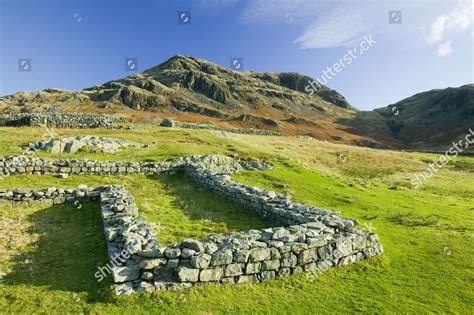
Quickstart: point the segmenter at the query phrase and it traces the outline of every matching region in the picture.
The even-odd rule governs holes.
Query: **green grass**
[[[114,297],[108,283],[95,283],[92,270],[106,258],[97,205],[92,204],[79,210],[68,206],[42,207],[0,207],[0,216],[12,228],[0,233],[14,236],[8,247],[0,241],[0,249],[7,252],[2,262],[8,272],[0,284],[0,309],[5,312],[50,313],[234,313],[346,313],[350,312],[379,313],[472,313],[474,273],[473,231],[474,192],[473,157],[459,157],[415,191],[408,185],[414,173],[422,171],[437,156],[429,154],[389,152],[288,138],[241,136],[231,139],[217,137],[206,131],[170,130],[151,128],[134,131],[100,131],[100,133],[156,144],[152,149],[140,149],[132,157],[137,160],[163,159],[186,154],[222,153],[239,155],[245,158],[263,158],[276,164],[276,170],[267,172],[247,172],[233,176],[242,182],[291,194],[294,200],[340,211],[343,216],[357,219],[361,225],[379,234],[385,250],[384,256],[350,266],[336,268],[316,277],[299,275],[255,285],[223,286],[208,285],[178,292],[162,292],[124,297]],[[164,243],[177,241],[186,237],[201,237],[209,233],[260,228],[268,226],[253,214],[196,187],[183,174],[156,179],[148,176],[72,176],[64,180],[48,176],[11,176],[0,181],[0,187],[74,187],[82,183],[93,185],[118,183],[125,185],[135,197],[141,214],[159,227],[158,239]],[[34,137],[30,129],[0,128],[0,134],[14,132],[9,144],[0,136],[0,152],[7,153],[18,149],[14,146]],[[115,156],[88,153],[89,159],[128,159],[134,152]],[[26,254],[36,257],[35,270],[32,278],[22,259]],[[346,163],[337,163],[337,153],[344,151],[350,155]],[[14,224],[19,217],[23,217],[24,226]],[[85,132],[68,130],[68,136]],[[62,248],[66,253],[57,253]]]

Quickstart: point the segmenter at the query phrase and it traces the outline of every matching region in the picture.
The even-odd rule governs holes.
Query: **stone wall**
[[[57,112],[55,113],[31,113],[9,114],[0,115],[0,126],[9,126],[14,127],[27,126],[36,127],[45,126],[59,128],[91,128],[114,129],[121,129],[124,127],[119,123],[123,122],[123,119],[109,115],[85,113],[63,113]]]
[[[108,188],[105,186],[100,186],[90,189],[85,185],[80,185],[77,189],[73,189],[67,188],[67,189],[51,187],[44,189],[0,189],[0,205],[36,204],[52,205],[65,203],[84,202],[98,200],[101,192]]]
[[[149,162],[107,161],[96,161],[85,159],[55,159],[24,156],[8,156],[0,158],[0,176],[26,174],[45,175],[43,174],[89,175],[115,175],[138,174],[164,174],[173,173],[177,171],[184,170],[185,165],[192,163],[199,163],[208,168],[224,173],[232,173],[244,170],[266,170],[271,169],[270,165],[265,163],[238,161],[229,157],[221,156],[192,156],[182,157],[167,161]]]
[[[220,131],[241,134],[252,134],[257,135],[276,136],[280,136],[284,135],[281,132],[262,129],[248,128],[222,128],[214,125],[208,124],[201,124],[180,122],[167,118],[162,120],[159,126],[168,127],[174,127],[192,129],[207,129]]]
[[[112,275],[118,294],[128,294],[135,291],[150,292],[157,290],[171,290],[210,283],[229,284],[251,282],[260,282],[301,272],[319,272],[333,266],[350,264],[383,253],[378,235],[355,228],[357,221],[340,217],[338,212],[292,202],[290,197],[236,182],[227,174],[247,169],[270,169],[266,163],[242,163],[226,157],[206,156],[191,156],[165,162],[157,162],[152,165],[136,164],[137,172],[146,172],[159,174],[183,171],[196,183],[243,206],[254,210],[266,219],[281,227],[220,234],[212,234],[201,240],[188,239],[164,246],[158,242],[151,228],[139,214],[132,195],[121,186],[102,186],[89,189],[83,185],[76,190],[50,188],[42,190],[0,190],[0,199],[12,203],[30,203],[35,202],[55,204],[65,202],[100,200],[104,229]],[[106,171],[114,174],[128,173],[126,162],[112,162],[115,169]],[[48,167],[58,167],[66,160],[48,160]],[[96,171],[92,165],[89,171],[86,165],[83,174],[90,172],[105,172],[101,167]],[[37,172],[51,171],[40,163]],[[9,174],[20,174],[21,172],[14,171]],[[105,162],[85,161],[93,163]],[[75,166],[82,170],[82,166]]]

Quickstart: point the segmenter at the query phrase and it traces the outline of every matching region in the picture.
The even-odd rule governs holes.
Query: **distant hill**
[[[395,138],[401,141],[404,145],[415,148],[435,147],[448,144],[453,141],[466,134],[469,128],[474,129],[474,84],[469,84],[456,88],[437,89],[416,94],[384,108],[376,109],[375,112],[379,113],[385,118],[388,129],[391,135]]]
[[[0,113],[55,111],[78,111],[116,113],[130,116],[139,121],[169,117],[188,122],[210,122],[223,127],[250,127],[280,131],[289,135],[309,135],[320,140],[384,148],[436,147],[461,133],[463,126],[473,122],[473,85],[467,85],[462,87],[424,92],[384,108],[369,112],[363,112],[353,108],[340,93],[322,85],[311,95],[305,91],[312,78],[296,73],[262,73],[250,71],[235,71],[195,57],[176,55],[165,62],[140,73],[85,89],[79,92],[56,89],[48,89],[38,92],[21,92],[0,98]],[[394,117],[393,107],[397,107],[398,115]]]

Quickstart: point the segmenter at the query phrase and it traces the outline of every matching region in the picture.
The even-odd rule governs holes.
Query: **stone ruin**
[[[123,126],[124,120],[123,118],[102,114],[78,113],[52,112],[50,113],[30,113],[8,114],[4,114],[0,115],[0,127],[4,126],[11,127],[20,127],[24,126],[37,127],[47,126],[57,128],[91,128],[114,129],[127,129]]]
[[[261,135],[268,136],[283,136],[282,132],[263,129],[249,128],[224,128],[216,126],[212,124],[198,123],[189,123],[176,121],[170,118],[166,118],[161,121],[160,126],[165,127],[183,128],[192,129],[206,129],[210,130],[226,132],[240,134]]]
[[[50,188],[39,190],[0,189],[0,201],[9,204],[25,204],[34,203],[55,204],[96,200],[100,202],[109,259],[108,270],[111,274],[118,294],[129,294],[133,292],[151,292],[159,290],[173,290],[211,283],[220,284],[256,283],[303,272],[319,272],[335,266],[351,264],[373,256],[382,255],[383,251],[378,235],[355,227],[358,221],[340,217],[338,212],[293,202],[289,196],[235,182],[229,174],[245,170],[267,170],[273,168],[266,163],[240,162],[231,158],[219,156],[190,156],[162,162],[120,162],[116,161],[100,162],[84,160],[59,160],[23,157],[8,157],[0,159],[0,174],[8,175],[21,174],[53,174],[57,172],[67,172],[77,174],[154,174],[158,176],[183,171],[196,184],[254,211],[277,226],[273,228],[209,235],[202,240],[186,239],[181,242],[164,245],[159,243],[149,224],[139,214],[139,210],[132,195],[122,186],[102,186],[90,188],[82,184],[77,190]]]
[[[117,153],[123,149],[130,146],[137,147],[150,147],[148,145],[129,140],[106,137],[94,136],[86,135],[88,136],[82,136],[68,137],[60,139],[52,139],[48,141],[43,141],[30,143],[27,152],[31,153],[40,150],[50,152],[54,154],[67,153],[74,153],[78,152],[86,147],[92,148],[93,153],[94,152],[112,153],[111,154]]]

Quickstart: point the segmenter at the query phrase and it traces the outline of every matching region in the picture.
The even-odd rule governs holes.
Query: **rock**
[[[137,287],[137,292],[144,292],[151,293],[155,291],[155,287],[151,284],[145,281],[143,281],[139,283]]]
[[[233,259],[233,255],[231,250],[225,249],[227,250],[220,250],[215,252],[212,256],[210,266],[226,265],[231,263]]]
[[[224,277],[226,278],[222,278],[221,283],[224,284],[234,284],[235,282],[235,278],[233,277]]]
[[[234,254],[234,261],[241,263],[243,263],[247,262],[250,255],[250,251],[248,250],[237,250]]]
[[[204,248],[203,244],[199,241],[192,239],[187,239],[182,242],[182,246],[193,250],[197,252],[204,252]]]
[[[52,139],[48,141],[34,143],[30,143],[30,148],[33,152],[37,150],[42,150],[50,152],[54,154],[69,153],[73,154],[78,152],[85,147],[90,147],[94,148],[94,152],[115,153],[119,152],[122,149],[131,146],[140,147],[144,147],[143,144],[128,140],[93,136],[78,136],[76,137],[71,137],[59,139]]]
[[[142,277],[140,277],[144,280],[149,281],[153,280],[153,273],[151,272],[143,272]]]
[[[278,276],[280,277],[284,277],[289,275],[291,273],[291,269],[289,268],[281,268],[278,272]]]
[[[285,253],[287,254],[282,254],[281,265],[281,267],[287,268],[291,267],[295,267],[297,264],[297,257],[292,253]]]
[[[180,263],[179,259],[175,258],[177,259],[172,259],[168,260],[166,267],[169,269],[176,269],[179,265],[179,261]]]
[[[262,264],[262,270],[265,271],[274,270],[278,270],[280,266],[280,260],[269,260],[267,261],[263,261]]]
[[[243,276],[239,276],[237,282],[238,284],[247,283],[256,283],[258,282],[258,278],[257,275],[241,275]]]
[[[139,270],[138,266],[123,266],[121,267],[115,267],[111,268],[113,280],[115,283],[119,283],[124,282],[136,280],[139,278]]]
[[[199,280],[203,282],[220,281],[224,273],[224,268],[222,267],[217,267],[215,268],[209,269],[205,269],[201,270],[199,278],[201,279]]]
[[[212,254],[218,250],[218,248],[216,244],[212,242],[203,242],[203,245],[207,254]]]
[[[262,265],[259,261],[258,263],[248,263],[246,267],[245,272],[247,274],[255,274],[260,272]]]
[[[192,255],[190,262],[191,264],[194,268],[207,269],[211,261],[212,256],[211,256],[207,254],[199,254],[201,255],[193,256]]]
[[[336,242],[336,249],[340,251],[342,255],[343,256],[347,256],[351,254],[352,252],[352,244],[350,239],[341,239],[337,241]]]
[[[276,276],[276,272],[274,271],[263,271],[261,274],[261,280],[264,281],[270,280],[275,278]]]
[[[116,284],[115,289],[116,294],[119,295],[129,295],[133,293],[134,291],[133,282],[126,282],[124,283]]]
[[[160,124],[160,126],[167,127],[173,127],[175,126],[175,122],[171,119],[169,118],[165,118],[165,120],[164,118]]]
[[[263,249],[258,248],[256,249],[252,249],[249,258],[250,263],[251,262],[257,262],[265,260],[269,260],[271,257],[271,251],[267,248],[261,248]]]
[[[146,259],[141,262],[140,263],[140,267],[141,269],[150,270],[160,266],[163,266],[167,264],[167,260],[163,258],[158,258],[154,259]]]
[[[181,257],[185,259],[189,259],[190,258],[195,254],[195,250],[194,250],[187,248],[183,248],[185,249],[182,249],[181,253]]]
[[[180,256],[181,254],[181,250],[178,248],[169,248],[165,250],[165,256],[168,258],[176,258]]]
[[[316,261],[317,259],[317,249],[315,248],[312,249],[304,250],[299,253],[298,258],[298,264],[302,265],[305,264]]]
[[[177,271],[177,274],[180,282],[197,282],[199,278],[199,269],[189,268],[183,267],[179,267]]]
[[[225,275],[226,277],[237,276],[243,274],[243,266],[245,265],[236,263],[234,264],[230,264],[226,266],[225,271]]]

